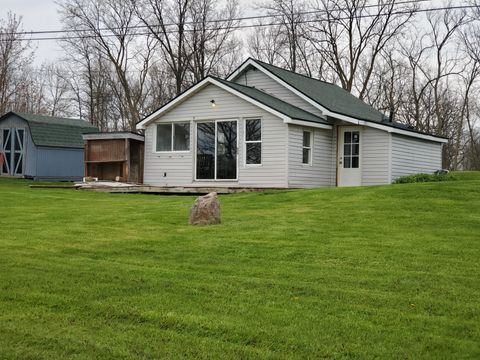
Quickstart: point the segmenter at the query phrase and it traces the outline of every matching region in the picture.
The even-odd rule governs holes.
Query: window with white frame
[[[302,155],[303,153],[302,162],[304,164],[311,165],[312,163],[312,133],[313,132],[304,130],[303,133],[303,142],[302,151],[303,149]]]
[[[185,151],[189,151],[190,145],[190,123],[187,122],[183,123],[179,123],[157,124],[156,131],[156,151],[159,152]]]
[[[261,165],[262,161],[262,129],[261,119],[246,119],[245,122],[245,159],[246,165]]]

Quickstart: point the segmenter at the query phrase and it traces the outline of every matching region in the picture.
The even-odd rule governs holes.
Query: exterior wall
[[[333,160],[333,167],[331,158],[335,159],[336,154],[332,146],[333,140],[333,130],[327,130],[303,127],[294,125],[289,125],[288,150],[288,165],[289,187],[322,187],[335,186],[335,160]],[[312,157],[312,165],[307,165],[302,163],[303,130],[307,130],[313,132]]]
[[[440,143],[417,139],[400,135],[392,134],[392,158],[392,181],[401,176],[419,173],[431,173],[442,168],[442,144]]]
[[[44,147],[37,147],[37,166],[35,179],[70,180],[78,180],[82,179],[84,171],[84,153],[83,149],[54,148]]]
[[[362,127],[361,150],[362,185],[374,185],[389,184],[391,183],[390,172],[390,140],[391,134],[385,131],[380,130],[368,127]]]
[[[277,82],[259,70],[253,69],[249,69],[240,75],[235,81],[237,83],[257,88],[282,100],[318,116],[322,116],[322,112],[318,109]]]
[[[37,148],[33,142],[27,122],[19,117],[15,115],[11,115],[0,122],[0,131],[4,128],[17,128],[25,130],[24,159],[24,172],[23,170],[25,176],[35,176],[36,172],[36,162],[37,154],[36,156]],[[1,133],[0,135],[0,148],[4,147],[3,146]]]
[[[222,89],[213,85],[209,85],[162,116],[155,122],[147,126],[145,133],[145,152],[144,183],[159,186],[218,186],[287,187],[287,151],[286,147],[287,135],[287,125],[279,118]],[[238,181],[195,181],[195,123],[208,120],[238,120]],[[186,152],[177,152],[155,153],[154,148],[156,123],[183,122],[190,121],[190,150]],[[245,166],[244,151],[244,119],[260,117],[262,121],[262,166]],[[210,102],[213,98],[217,106],[213,108]]]

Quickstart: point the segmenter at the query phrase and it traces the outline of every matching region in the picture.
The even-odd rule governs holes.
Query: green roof
[[[216,78],[213,78],[216,80],[227,86],[281,113],[293,119],[306,121],[330,125],[330,122],[313,114],[279,99],[262,91],[255,88]]]
[[[308,97],[329,110],[335,113],[353,117],[357,119],[378,122],[382,122],[384,116],[382,113],[340,87],[336,85],[315,79],[280,68],[260,61],[255,59],[251,59],[273,74]]]
[[[38,146],[70,148],[84,148],[84,143],[82,138],[82,134],[89,133],[94,133],[98,132],[98,128],[86,121],[79,119],[74,119],[39,115],[27,114],[12,112],[14,114],[28,122],[30,131],[34,144]]]

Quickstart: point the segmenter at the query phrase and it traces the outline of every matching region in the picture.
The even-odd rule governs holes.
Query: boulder
[[[190,210],[189,219],[189,224],[194,225],[205,225],[218,224],[221,222],[220,211],[220,205],[217,194],[216,192],[212,192],[204,196],[198,197],[192,206]]]

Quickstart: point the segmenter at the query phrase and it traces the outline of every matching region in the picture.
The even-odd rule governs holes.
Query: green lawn
[[[324,189],[229,195],[221,197],[223,224],[209,227],[186,226],[187,212],[195,197],[109,194],[60,189],[30,189],[27,181],[0,180],[0,359],[34,359],[213,358],[285,358],[480,359],[480,173],[458,174],[459,181],[342,189]]]

